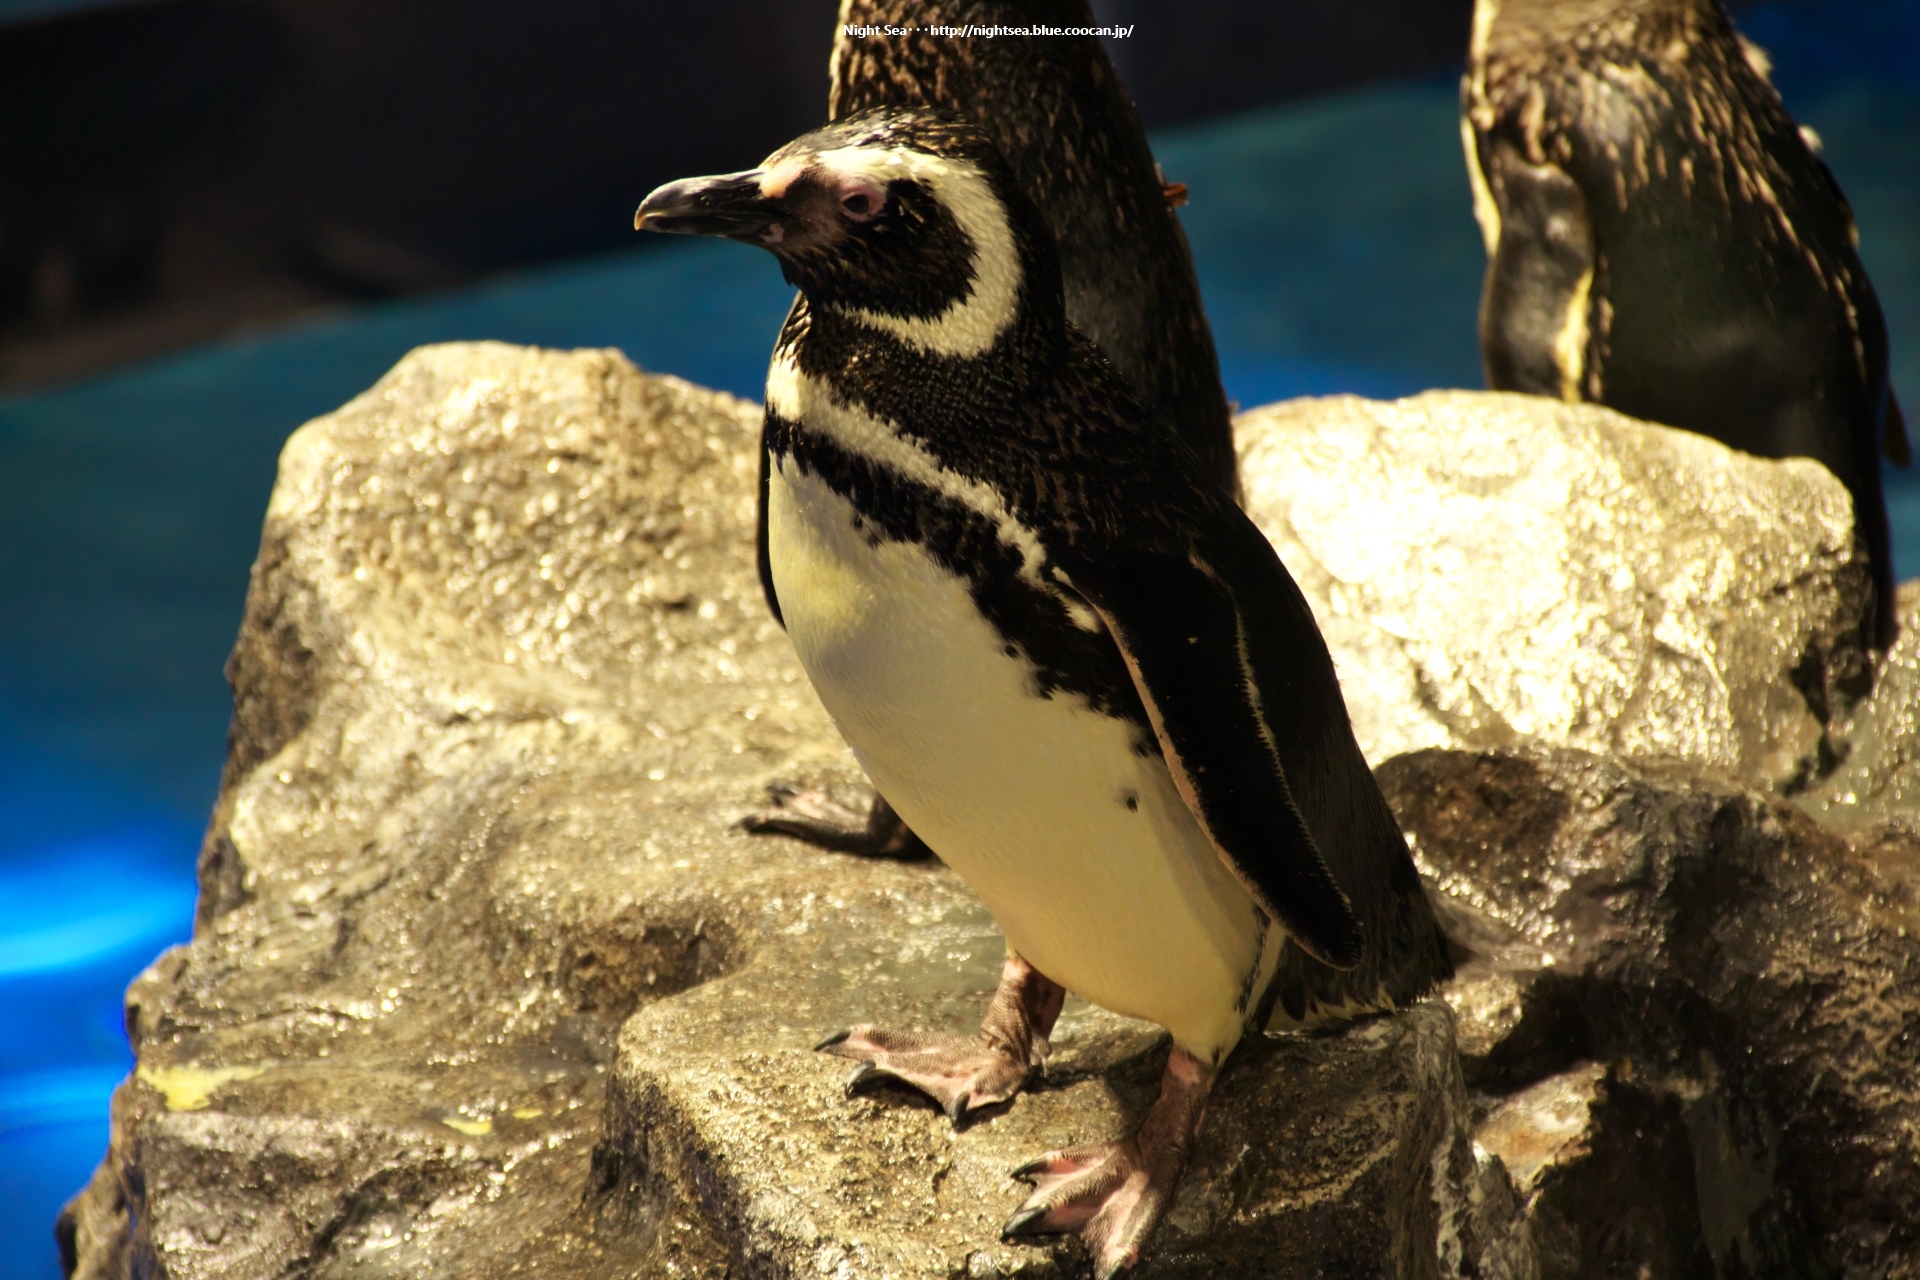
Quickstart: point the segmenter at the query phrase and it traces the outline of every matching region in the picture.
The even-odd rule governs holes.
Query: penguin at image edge
[[[1769,79],[1764,54],[1738,36],[1719,0],[1478,0],[1462,97],[1462,130],[1475,206],[1489,255],[1478,328],[1489,387],[1599,403],[1640,419],[1691,430],[1757,456],[1807,456],[1823,463],[1850,490],[1876,593],[1869,640],[1883,651],[1895,638],[1894,574],[1879,458],[1907,466],[1911,449],[1889,378],[1888,338],[1882,311],[1860,260],[1852,212],[1810,134],[1795,125]]]
[[[773,354],[763,435],[762,579],[815,689],[868,774],[912,828],[983,900],[1008,941],[1003,977],[977,1034],[957,1036],[861,1024],[826,1039],[820,1049],[861,1063],[849,1085],[886,1077],[925,1091],[955,1119],[1011,1100],[1045,1060],[1065,992],[1168,1028],[1173,1042],[1157,1099],[1131,1137],[1048,1152],[1013,1172],[1034,1188],[1006,1224],[1005,1237],[1077,1233],[1104,1278],[1138,1260],[1188,1164],[1217,1072],[1248,1028],[1321,1024],[1407,1004],[1452,974],[1449,953],[1396,822],[1355,741],[1329,653],[1303,597],[1265,538],[1065,314],[1057,253],[1045,222],[985,134],[946,112],[882,110],[853,116],[798,139],[749,172],[670,183],[647,196],[635,218],[643,229],[727,237],[769,249],[800,294]]]

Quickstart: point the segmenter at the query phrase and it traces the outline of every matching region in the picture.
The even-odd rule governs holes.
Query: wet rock
[[[751,887],[764,864],[726,824],[774,773],[843,763],[743,565],[740,538],[751,509],[756,408],[670,379],[644,379],[615,353],[548,354],[487,344],[421,350],[354,403],[298,432],[286,446],[229,675],[237,701],[229,760],[201,859],[201,904],[195,941],[162,957],[128,992],[127,1021],[140,1069],[117,1093],[109,1157],[65,1222],[76,1273],[83,1276],[416,1275],[619,1275],[652,1265],[653,1245],[583,1201],[618,1027],[637,1006],[710,979],[738,962],[741,944],[718,900],[729,880]]]
[[[1498,1101],[1472,1135],[1477,1148],[1499,1159],[1523,1201],[1522,1216],[1538,1273],[1545,1280],[1630,1275],[1652,1280],[1716,1274],[1696,1188],[1696,1159],[1682,1096],[1668,1088],[1649,1089],[1590,1061]]]
[[[1908,828],[1880,826],[1854,842],[1787,803],[1682,767],[1627,764],[1565,749],[1473,753],[1424,751],[1389,761],[1379,774],[1442,900],[1454,937],[1475,952],[1446,996],[1460,1016],[1464,1074],[1471,1088],[1501,1098],[1475,1135],[1485,1149],[1510,1154],[1543,1275],[1603,1273],[1556,1269],[1555,1257],[1603,1258],[1627,1205],[1641,1203],[1637,1241],[1613,1241],[1651,1275],[1703,1273],[1688,1241],[1692,1232],[1722,1275],[1920,1275],[1920,873],[1920,841]]]
[[[1157,1029],[1070,1004],[1044,1082],[1001,1115],[956,1135],[932,1104],[901,1089],[844,1099],[837,1072],[825,1079],[803,1043],[811,1028],[878,1014],[959,1030],[976,1023],[994,975],[981,971],[968,989],[931,998],[897,987],[842,991],[827,1001],[791,953],[784,962],[727,982],[649,1009],[628,1024],[613,1088],[602,1184],[651,1215],[704,1213],[719,1221],[746,1273],[915,1276],[1081,1274],[1077,1244],[1042,1249],[998,1243],[998,1228],[1023,1197],[1006,1171],[1051,1147],[1124,1137],[1156,1093],[1166,1045]],[[1140,1276],[1247,1274],[1439,1276],[1443,1271],[1438,1240],[1443,1206],[1464,1200],[1474,1171],[1446,1159],[1465,1146],[1465,1111],[1449,1012],[1435,1001],[1336,1035],[1255,1038],[1242,1046],[1216,1094],[1188,1176]]]
[[[1802,784],[1832,765],[1834,723],[1870,683],[1862,632],[1870,587],[1845,488],[1814,462],[1760,460],[1692,434],[1638,422],[1602,408],[1499,393],[1437,391],[1390,403],[1345,396],[1284,402],[1244,414],[1237,423],[1248,507],[1305,591],[1334,653],[1362,747],[1376,766],[1395,754],[1430,747],[1489,748],[1528,740],[1613,755],[1679,757],[1770,785]]]
[[[1841,764],[1819,787],[1802,798],[1802,806],[1829,822],[1851,827],[1890,819],[1920,824],[1920,581],[1901,584],[1896,608],[1901,633],[1878,669],[1873,696],[1855,707],[1840,737]]]
[[[230,757],[203,851],[197,936],[154,963],[127,995],[138,1072],[116,1093],[109,1155],[61,1223],[70,1273],[85,1277],[540,1277],[1081,1275],[1077,1245],[1003,1246],[996,1229],[1025,1193],[1005,1173],[1039,1149],[1126,1132],[1149,1103],[1167,1047],[1158,1029],[1070,1003],[1040,1085],[956,1134],[928,1102],[888,1087],[845,1097],[846,1064],[810,1051],[821,1034],[873,1016],[934,1028],[973,1025],[998,972],[1004,943],[975,898],[944,867],[864,861],[741,834],[735,824],[776,780],[862,793],[859,775],[761,601],[751,555],[757,409],[594,352],[551,353],[484,344],[428,348],[287,444],[230,670],[236,706]],[[1615,1267],[1811,1275],[1829,1263],[1896,1275],[1916,1216],[1913,831],[1895,820],[1829,832],[1801,812],[1696,771],[1537,751],[1419,752],[1383,770],[1468,961],[1449,995],[1330,1035],[1252,1038],[1225,1072],[1185,1184],[1142,1276],[1273,1274],[1536,1277]],[[1775,780],[1849,746],[1827,728],[1851,694],[1864,569],[1851,558],[1836,485],[1796,464],[1743,463],[1708,443],[1541,401],[1438,395],[1387,407],[1333,400],[1249,417],[1248,490],[1326,618],[1370,749],[1537,738],[1672,755]],[[1469,618],[1467,557],[1497,528],[1508,545],[1488,575],[1513,586]],[[1391,424],[1459,430],[1442,457]],[[1604,1234],[1604,1206],[1627,1205],[1632,1229]],[[1795,513],[1777,537],[1757,531],[1780,505]],[[1322,479],[1289,490],[1304,456]]]
[[[845,1063],[810,1052],[819,1035],[869,1015],[955,1028],[976,1022],[1004,946],[976,899],[943,867],[864,861],[743,835],[734,825],[777,779],[858,791],[861,779],[762,603],[751,556],[757,410],[731,398],[637,372],[613,352],[550,353],[480,343],[416,351],[366,395],[295,434],[285,450],[230,674],[237,698],[231,754],[201,860],[202,903],[194,941],[163,956],[128,992],[138,1071],[116,1094],[109,1156],[62,1223],[73,1274],[86,1277],[513,1277],[1077,1274],[1076,1246],[1004,1247],[996,1229],[1025,1193],[1006,1171],[1039,1149],[1126,1131],[1148,1103],[1166,1047],[1157,1029],[1072,1006],[1044,1086],[958,1134],[926,1103],[895,1091],[844,1097]],[[1481,1191],[1449,1008],[1437,1000],[1337,1035],[1253,1042],[1224,1076],[1190,1177],[1145,1275],[1231,1274],[1248,1258],[1308,1273],[1432,1276],[1469,1270],[1506,1221]]]

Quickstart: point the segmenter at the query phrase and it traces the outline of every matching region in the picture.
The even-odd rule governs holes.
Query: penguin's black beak
[[[637,208],[634,224],[636,229],[678,234],[717,236],[760,244],[785,211],[762,193],[763,169],[731,174],[684,179],[663,185],[648,195]]]

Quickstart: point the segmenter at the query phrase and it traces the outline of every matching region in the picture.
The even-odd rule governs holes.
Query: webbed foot
[[[930,1033],[893,1032],[864,1023],[826,1038],[815,1049],[862,1062],[847,1083],[850,1092],[871,1081],[890,1077],[933,1097],[957,1126],[973,1111],[1010,1100],[1042,1064],[1050,1051],[1049,1036],[1063,1004],[1065,991],[1017,955],[1008,955],[999,985],[978,1032],[970,1036]]]
[[[1012,1099],[1039,1064],[1008,1046],[989,1043],[983,1035],[962,1036],[891,1031],[865,1024],[841,1032],[816,1046],[818,1050],[861,1062],[848,1081],[849,1094],[877,1079],[896,1079],[934,1098],[957,1127],[974,1111]]]
[[[934,854],[878,794],[866,816],[835,801],[822,790],[801,790],[785,783],[769,787],[770,808],[745,818],[740,825],[751,834],[785,834],[833,851],[906,861],[927,859]]]
[[[1013,1177],[1031,1182],[1035,1189],[1001,1230],[1008,1241],[1039,1235],[1077,1233],[1091,1255],[1097,1280],[1106,1280],[1138,1262],[1154,1230],[1166,1212],[1188,1163],[1215,1072],[1176,1046],[1168,1062],[1160,1094],[1136,1136],[1122,1141],[1087,1145],[1050,1152],[1013,1171]]]

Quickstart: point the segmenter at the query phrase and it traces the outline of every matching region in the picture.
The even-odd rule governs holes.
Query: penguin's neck
[[[804,361],[812,367],[858,366],[917,369],[927,378],[942,383],[949,377],[987,377],[1025,387],[1054,374],[1067,353],[1066,323],[1056,288],[1052,306],[1034,305],[1023,295],[993,323],[990,340],[958,350],[917,340],[925,330],[901,332],[907,326],[877,323],[873,312],[805,303],[806,321],[782,340],[799,355],[815,357]]]
[[[799,284],[803,292],[776,347],[767,386],[771,446],[777,453],[795,430],[925,484],[928,489],[1004,518],[1004,507],[977,486],[1008,483],[986,457],[1047,456],[1049,423],[1032,409],[1047,398],[1072,353],[1055,247],[1030,204],[990,197],[967,207],[975,188],[943,202],[967,237],[969,268],[964,280],[948,287],[944,298],[864,296],[850,306],[845,292]]]
[[[813,308],[803,294],[777,343],[769,370],[766,401],[770,417],[781,421],[775,442],[791,427],[836,440],[844,447],[916,475],[926,470],[921,463],[981,476],[982,448],[997,456],[1046,448],[1044,418],[1030,411],[1045,400],[1071,353],[1064,320],[1018,309],[987,351],[963,357],[931,355],[896,335],[838,310]],[[910,443],[918,462],[881,443],[883,436]]]

